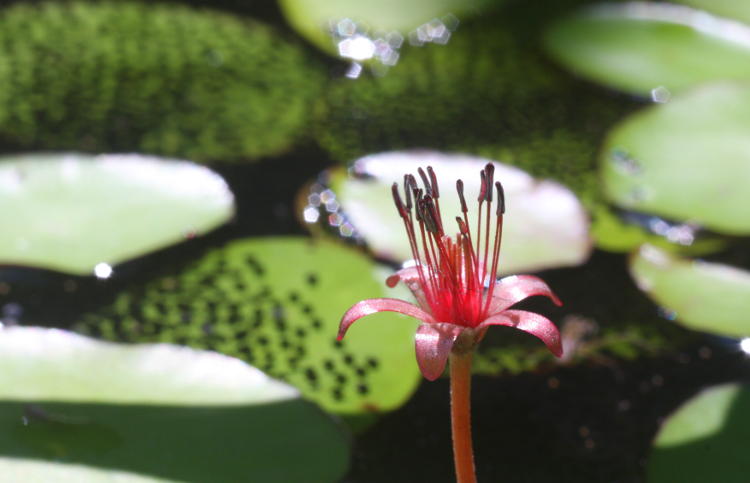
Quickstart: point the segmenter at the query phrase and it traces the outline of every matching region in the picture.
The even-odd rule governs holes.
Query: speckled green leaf
[[[626,209],[650,213],[705,226],[718,232],[735,235],[750,234],[750,219],[747,208],[750,204],[750,192],[747,188],[750,177],[750,139],[747,135],[747,128],[750,124],[750,85],[719,84],[701,88],[668,103],[644,110],[628,118],[612,130],[603,149],[601,169],[605,192],[610,199]]]
[[[726,265],[679,258],[645,244],[630,260],[630,270],[639,287],[659,304],[675,314],[676,320],[691,328],[717,334],[741,337],[750,335],[750,272]]]
[[[742,24],[712,17],[706,13],[683,6],[660,3],[632,3],[598,5],[559,21],[546,32],[544,43],[548,52],[556,59],[576,73],[615,88],[664,100],[670,95],[708,81],[725,79],[750,80],[750,28]]]
[[[726,483],[746,483],[750,470],[750,461],[747,457],[747,442],[750,437],[750,387],[746,385],[726,384],[707,389],[692,398],[667,418],[657,436],[647,466],[648,482],[653,483],[669,483],[678,481],[682,483],[704,483],[710,481]]]
[[[25,265],[84,275],[92,274],[99,263],[113,265],[206,232],[225,222],[234,212],[234,198],[223,179],[211,170],[188,162],[136,155],[33,154],[0,158],[0,220],[4,241],[0,246],[0,264]]]
[[[323,242],[315,243],[306,238],[283,237],[240,240],[212,251],[180,272],[131,289],[118,297],[111,306],[85,317],[80,330],[108,339],[131,341],[168,341],[215,350],[242,358],[272,375],[298,386],[304,395],[330,410],[342,413],[358,413],[392,409],[402,404],[415,388],[420,378],[415,360],[413,342],[416,323],[411,319],[395,314],[376,314],[359,323],[342,343],[335,342],[339,321],[346,310],[359,300],[384,296],[401,297],[403,292],[386,288],[384,282],[386,274],[364,256],[335,244]]]
[[[390,0],[375,2],[355,2],[348,0],[281,0],[279,3],[286,18],[294,28],[311,42],[324,50],[335,53],[337,50],[331,35],[331,24],[344,19],[350,19],[358,23],[360,28],[366,31],[387,33],[396,32],[406,36],[421,25],[448,15],[456,17],[456,22],[503,0]]]
[[[165,344],[151,345],[122,345],[98,341],[66,331],[28,327],[13,327],[0,330],[0,456],[0,469],[6,481],[28,481],[27,476],[41,479],[47,470],[48,481],[62,481],[53,473],[59,469],[63,478],[79,477],[79,481],[118,481],[139,476],[187,482],[284,481],[336,481],[347,470],[348,444],[345,434],[327,416],[301,397],[297,390],[236,359],[214,353]],[[21,479],[7,479],[9,474],[24,475]]]
[[[350,177],[340,169],[332,173],[331,185],[349,221],[377,255],[397,261],[404,261],[412,258],[405,230],[392,200],[391,185],[395,182],[402,183],[404,173],[416,174],[419,167],[433,166],[440,184],[441,208],[446,227],[456,226],[453,218],[460,214],[460,204],[455,187],[456,179],[463,179],[471,219],[476,218],[476,196],[479,191],[480,179],[479,172],[489,160],[481,158],[424,151],[384,153],[361,158],[355,164]],[[499,273],[513,273],[580,264],[588,257],[591,247],[588,231],[588,219],[579,201],[571,191],[554,182],[535,180],[520,169],[496,163],[495,179],[503,183],[507,208],[505,217]]]

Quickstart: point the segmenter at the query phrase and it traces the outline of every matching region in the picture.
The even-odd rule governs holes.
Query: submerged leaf
[[[746,483],[750,465],[747,458],[746,443],[750,435],[750,386],[735,384],[726,384],[707,389],[692,398],[666,419],[655,440],[647,468],[648,481],[655,483],[668,483],[676,481],[687,483],[703,483],[709,481],[720,481],[724,483]]]

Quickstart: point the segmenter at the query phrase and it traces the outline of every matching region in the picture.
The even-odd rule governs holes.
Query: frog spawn
[[[314,298],[324,295],[316,292],[323,274],[313,271],[300,273],[297,289],[285,289],[268,285],[265,267],[252,250],[244,248],[229,255],[217,250],[181,272],[155,280],[144,286],[136,286],[122,294],[109,306],[85,316],[75,329],[82,333],[107,340],[126,342],[167,342],[216,351],[239,358],[273,376],[295,385],[311,398],[330,398],[338,402],[367,395],[370,391],[369,376],[380,367],[378,358],[372,355],[348,351],[346,342],[337,342],[333,333],[323,355],[310,353],[310,337],[328,337],[322,333],[326,325],[315,310]]]

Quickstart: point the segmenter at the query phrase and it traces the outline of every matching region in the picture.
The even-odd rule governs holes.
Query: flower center
[[[400,194],[397,182],[393,184],[392,191],[395,204],[405,226],[415,264],[418,270],[420,285],[425,297],[421,303],[437,320],[475,328],[487,315],[495,286],[502,233],[503,217],[505,210],[504,192],[500,182],[494,182],[494,165],[488,163],[480,172],[481,184],[477,199],[478,207],[474,238],[471,228],[462,180],[457,180],[456,187],[460,201],[461,216],[456,216],[458,231],[453,238],[445,234],[440,208],[437,178],[432,167],[428,166],[426,172],[420,167],[418,172],[423,184],[421,189],[413,175],[404,175],[404,185],[405,203]],[[497,194],[495,213],[492,217],[493,185]]]

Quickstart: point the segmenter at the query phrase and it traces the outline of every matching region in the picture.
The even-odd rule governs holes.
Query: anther
[[[456,219],[457,222],[459,227],[460,233],[464,235],[468,234],[468,228],[466,224],[463,219],[457,216]]]
[[[497,209],[497,216],[500,216],[505,213],[505,201],[504,190],[501,183],[498,181],[494,183],[497,191],[498,202]]]
[[[485,201],[492,202],[493,195],[493,191],[492,189],[494,177],[494,172],[495,168],[493,164],[489,163],[485,166],[486,180],[486,186]]]
[[[480,170],[480,175],[481,181],[479,194],[477,200],[480,203],[485,200],[486,196],[487,186],[487,181],[486,174],[484,170],[482,170],[481,172]]]
[[[437,215],[433,201],[432,196],[426,195],[421,202],[422,210],[422,214],[426,230],[432,233],[439,233],[439,224],[437,220]]]
[[[400,195],[398,191],[398,184],[394,182],[392,186],[392,193],[394,201],[400,216],[405,219],[409,216],[402,202]]]
[[[439,190],[436,176],[432,167],[428,165],[427,170],[428,174],[430,178],[432,190],[432,195],[434,199],[438,199],[439,197]]]
[[[468,210],[464,195],[464,187],[463,183],[461,179],[456,180],[456,187],[460,201],[461,205],[461,209],[462,213],[467,213]]]
[[[430,183],[424,170],[420,167],[419,169],[418,167],[418,173],[420,176],[422,180],[425,190],[426,195],[431,196],[432,196],[432,188],[431,183]]]
[[[404,188],[405,196],[406,200],[405,207],[408,212],[411,212],[412,206],[412,190],[409,181],[409,175],[404,175]]]

